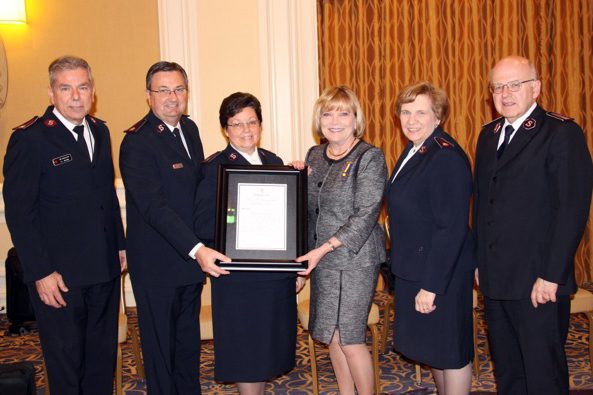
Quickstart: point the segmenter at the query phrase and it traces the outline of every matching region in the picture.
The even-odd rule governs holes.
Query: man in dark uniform
[[[574,256],[582,236],[588,217],[593,181],[593,167],[582,129],[570,118],[544,110],[535,103],[541,88],[534,65],[523,57],[511,56],[498,62],[490,73],[490,88],[495,106],[501,117],[484,126],[479,138],[476,151],[474,202],[474,230],[477,236],[479,284],[485,299],[485,310],[498,389],[500,394],[568,394],[568,371],[564,348],[568,330],[571,294],[576,291],[574,272]]]
[[[125,268],[124,238],[119,206],[114,187],[114,175],[109,132],[104,122],[89,115],[95,92],[90,66],[84,59],[62,56],[49,65],[50,84],[48,91],[52,104],[42,117],[36,117],[16,128],[10,139],[4,163],[4,196],[7,224],[24,268],[24,273],[38,323],[40,338],[52,393],[59,394],[107,394],[112,392],[116,353],[120,271]]]
[[[199,373],[200,339],[199,324],[200,298],[205,272],[215,276],[228,273],[215,264],[216,259],[229,260],[229,258],[203,245],[193,231],[193,218],[195,193],[199,182],[200,164],[203,159],[203,150],[196,124],[183,114],[188,102],[187,75],[183,67],[171,62],[158,62],[149,68],[146,78],[146,89],[150,111],[145,117],[129,129],[121,145],[120,167],[126,190],[127,233],[129,266],[137,306],[148,390],[151,395],[200,394]]]

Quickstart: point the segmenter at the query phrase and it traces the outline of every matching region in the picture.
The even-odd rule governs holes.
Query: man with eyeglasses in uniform
[[[215,264],[216,259],[229,260],[229,258],[203,245],[193,231],[193,218],[195,195],[200,178],[200,164],[203,159],[203,150],[197,125],[184,114],[188,100],[188,79],[185,70],[177,63],[161,61],[151,66],[146,77],[146,91],[150,112],[127,131],[120,149],[120,167],[126,191],[127,235],[129,268],[137,307],[148,393],[152,395],[200,394],[199,371],[200,343],[199,317],[201,292],[206,273],[216,277],[227,273]]]
[[[574,273],[574,256],[584,231],[588,217],[593,181],[593,167],[582,129],[569,117],[544,110],[536,102],[542,88],[534,66],[526,57],[510,56],[499,61],[490,72],[490,89],[495,107],[501,117],[485,125],[479,137],[476,151],[474,193],[474,231],[477,238],[478,267],[475,277],[484,296],[485,309],[498,392],[502,394],[569,394],[568,370],[564,348],[568,331],[571,295],[577,290]]]
[[[113,393],[113,376],[116,360],[120,273],[126,266],[123,228],[120,209],[114,186],[114,172],[109,131],[104,121],[89,115],[94,100],[95,90],[91,68],[84,59],[72,56],[61,56],[49,65],[49,97],[52,104],[41,117],[36,117],[16,128],[10,139],[4,161],[4,177],[3,191],[6,221],[24,270],[24,280],[27,284],[38,325],[40,340],[48,376],[49,388],[53,394],[68,395]]]

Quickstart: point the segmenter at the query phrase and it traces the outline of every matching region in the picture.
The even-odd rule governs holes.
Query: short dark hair
[[[149,69],[146,76],[146,89],[150,91],[151,87],[152,79],[155,74],[159,72],[169,72],[176,71],[181,73],[183,77],[186,89],[188,85],[188,79],[187,74],[183,67],[178,64],[174,62],[161,61],[152,65]]]
[[[260,123],[262,122],[261,105],[258,99],[253,95],[249,93],[239,92],[235,92],[224,99],[221,104],[219,111],[219,118],[220,124],[223,129],[227,127],[228,120],[240,112],[245,108],[250,107],[254,110]]]
[[[436,87],[428,81],[424,81],[409,85],[402,90],[399,94],[396,101],[396,115],[399,117],[401,110],[403,104],[411,103],[415,101],[417,96],[422,95],[426,95],[431,101],[432,105],[432,109],[436,117],[440,121],[444,121],[448,115],[449,109],[449,103],[447,95],[445,91]]]
[[[94,85],[91,68],[87,61],[81,58],[73,56],[67,55],[58,58],[51,62],[48,68],[50,86],[54,86],[56,75],[58,72],[66,70],[73,70],[81,68],[87,71],[90,82]]]

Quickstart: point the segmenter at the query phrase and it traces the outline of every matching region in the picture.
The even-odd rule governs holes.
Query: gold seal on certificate
[[[288,166],[262,165],[247,166],[231,165],[220,165],[218,172],[217,206],[216,219],[216,249],[231,258],[233,262],[218,262],[220,266],[228,270],[287,271],[301,271],[307,268],[306,262],[295,262],[296,257],[307,253],[307,175],[305,170],[300,171]]]

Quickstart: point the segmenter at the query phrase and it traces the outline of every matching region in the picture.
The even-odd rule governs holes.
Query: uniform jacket
[[[120,155],[120,167],[126,190],[127,233],[129,270],[133,281],[139,284],[146,285],[179,286],[202,282],[205,277],[196,261],[189,256],[189,252],[199,241],[193,230],[193,217],[195,193],[200,179],[200,164],[203,159],[203,150],[196,124],[184,115],[181,119],[180,124],[191,155],[191,160],[166,125],[150,111],[142,120],[128,130],[121,146]]]
[[[195,215],[195,230],[199,238],[207,245],[214,249],[215,231],[215,226],[217,191],[218,169],[220,164],[247,165],[251,165],[244,157],[229,144],[225,149],[212,155],[202,163],[201,169],[202,177],[196,196]],[[282,159],[277,156],[273,153],[264,149],[258,148],[258,153],[263,165],[283,165]]]
[[[455,273],[472,270],[474,266],[473,251],[474,247],[469,228],[469,205],[472,189],[471,167],[466,155],[457,142],[440,127],[437,128],[405,165],[395,179],[393,177],[412,148],[412,142],[407,145],[397,162],[387,188],[387,196],[391,235],[391,261],[393,273],[403,279],[420,282],[420,287],[431,292],[442,294],[446,292],[452,277]]]
[[[343,243],[341,247],[323,257],[319,264],[320,268],[334,270],[349,270],[376,265],[385,261],[385,238],[383,230],[377,222],[382,203],[387,173],[384,157],[382,151],[361,140],[343,159],[333,161],[326,156],[327,143],[310,148],[306,158],[306,163],[312,170],[308,177],[309,248],[312,249],[321,245],[334,236]]]
[[[109,281],[120,274],[118,251],[125,249],[120,210],[114,187],[114,173],[109,132],[104,122],[89,115],[86,119],[95,140],[94,145],[93,162],[88,161],[88,152],[82,151],[72,134],[53,114],[53,106],[49,106],[42,117],[33,119],[15,130],[10,139],[4,162],[4,179],[3,192],[7,224],[24,268],[25,281],[30,282],[43,278],[56,271],[62,275],[67,286],[83,286]]]
[[[474,191],[474,230],[477,236],[478,263],[481,289],[484,294],[493,299],[520,299],[529,297],[534,283],[538,277],[559,284],[558,294],[565,295],[576,291],[574,272],[574,256],[587,222],[593,182],[593,169],[590,155],[581,128],[570,119],[554,113],[547,113],[537,106],[518,130],[499,161],[496,154],[499,135],[505,120],[500,118],[484,126],[479,137],[476,152]]]
[[[199,238],[212,248],[214,248],[215,234],[215,223],[217,199],[217,185],[219,165],[223,164],[244,165],[251,165],[246,159],[229,144],[225,149],[210,156],[202,165],[202,178],[196,194],[196,208],[194,224],[196,232]],[[295,273],[283,272],[247,272],[234,271],[228,276],[228,280],[246,281],[259,280],[270,280],[289,277],[294,277]],[[270,151],[258,147],[258,153],[263,165],[283,165],[282,159]]]

